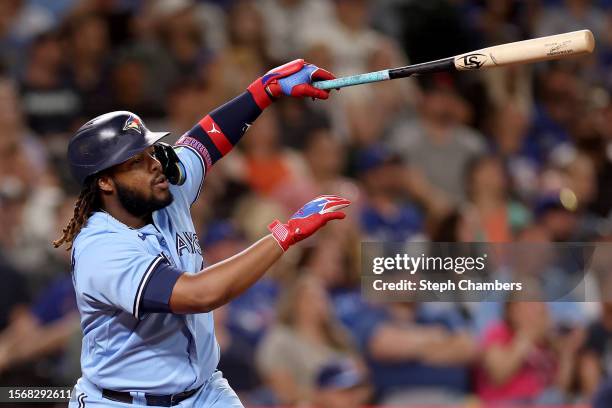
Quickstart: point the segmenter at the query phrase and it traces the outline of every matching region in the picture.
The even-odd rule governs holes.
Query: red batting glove
[[[335,219],[341,219],[345,218],[345,214],[339,210],[348,206],[350,201],[342,197],[331,195],[325,195],[316,198],[308,203],[292,216],[286,224],[282,224],[278,219],[271,223],[268,227],[275,239],[285,252],[292,245],[308,237],[322,227],[329,221]]]
[[[329,72],[306,62],[302,59],[297,59],[279,67],[275,68],[253,82],[247,89],[253,96],[257,104],[262,110],[269,106],[273,101],[281,96],[304,97],[310,97],[320,99],[327,99],[329,96],[329,91],[316,88],[311,85],[313,81],[334,79],[336,77]]]

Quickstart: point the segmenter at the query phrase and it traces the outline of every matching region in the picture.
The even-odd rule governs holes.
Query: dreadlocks
[[[81,192],[75,204],[74,213],[73,217],[63,229],[61,237],[53,242],[53,247],[58,248],[66,243],[68,251],[72,249],[73,241],[94,211],[100,207],[97,186],[97,179],[95,178],[88,181],[81,191]]]

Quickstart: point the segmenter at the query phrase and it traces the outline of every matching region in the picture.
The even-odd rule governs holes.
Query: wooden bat
[[[390,69],[312,83],[318,89],[334,89],[362,84],[437,72],[448,72],[470,70],[481,70],[496,67],[558,59],[574,56],[578,56],[591,53],[595,45],[593,34],[589,29],[509,43],[490,47],[439,60]]]

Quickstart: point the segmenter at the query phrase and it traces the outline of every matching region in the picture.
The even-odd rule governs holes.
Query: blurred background
[[[333,408],[378,405],[478,407],[510,402],[527,406],[612,406],[612,304],[576,302],[538,303],[367,303],[360,297],[359,258],[361,241],[527,242],[612,241],[612,69],[612,0],[208,0],[1,0],[0,5],[0,339],[0,385],[73,385],[79,376],[80,328],[70,276],[69,253],[50,246],[72,214],[78,188],[69,176],[64,151],[73,132],[89,118],[113,110],[128,109],[142,116],[150,130],[170,130],[176,139],[212,109],[242,92],[250,82],[271,68],[300,56],[341,76],[432,60],[491,45],[586,28],[596,35],[596,53],[590,57],[471,73],[437,75],[342,89],[326,101],[281,100],[263,114],[234,151],[213,168],[192,211],[205,260],[210,264],[232,255],[263,235],[270,220],[287,216],[319,193],[337,193],[353,200],[346,221],[332,225],[288,253],[277,267],[238,300],[214,312],[217,337],[222,349],[220,368],[248,407],[309,404]]]

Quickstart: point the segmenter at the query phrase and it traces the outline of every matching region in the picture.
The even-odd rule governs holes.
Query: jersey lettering
[[[201,248],[199,244],[199,239],[196,233],[187,231],[180,233],[176,232],[176,250],[179,256],[183,256],[183,251],[187,250],[188,253],[192,254],[196,254],[202,255]]]

